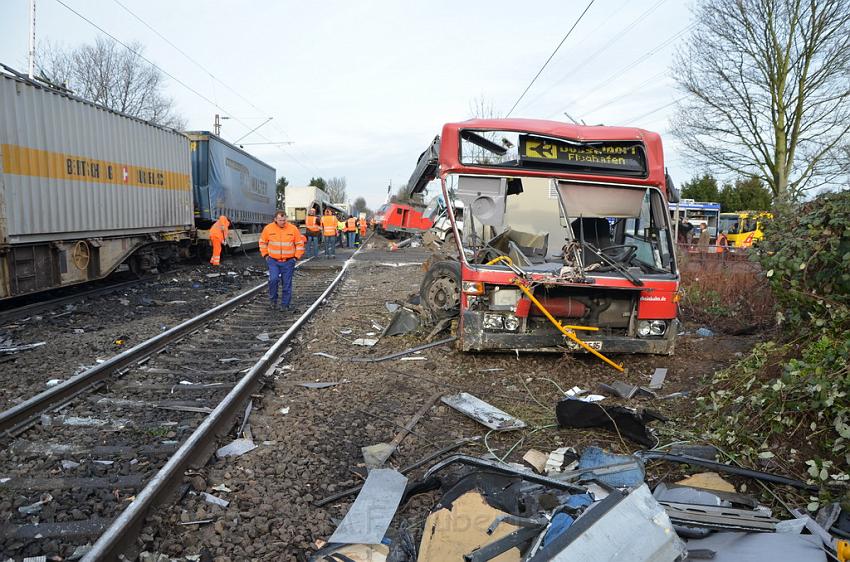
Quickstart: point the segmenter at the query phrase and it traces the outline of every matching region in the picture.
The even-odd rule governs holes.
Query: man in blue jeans
[[[269,296],[271,309],[276,309],[278,300],[278,288],[282,285],[280,306],[282,310],[289,310],[292,293],[292,279],[296,262],[304,253],[304,238],[297,227],[287,221],[287,217],[284,211],[277,211],[273,221],[263,229],[259,242],[260,253],[266,260],[269,270]]]

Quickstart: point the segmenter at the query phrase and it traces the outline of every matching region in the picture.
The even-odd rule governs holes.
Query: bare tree
[[[65,49],[49,44],[42,44],[37,59],[37,71],[43,78],[52,83],[66,87],[81,97],[109,108],[157,124],[183,130],[186,126],[185,120],[174,112],[174,100],[164,95],[164,80],[161,72],[141,57],[144,47],[138,42],[130,44],[130,50],[112,41],[98,37],[94,44],[86,44],[74,49]]]
[[[711,169],[741,176],[755,175],[763,178],[777,201],[787,201],[798,197],[809,189],[833,183],[841,172],[841,146],[846,143],[850,126],[850,0],[699,0],[695,9],[695,30],[689,42],[677,55],[673,70],[675,78],[687,97],[674,118],[673,131],[685,146],[693,163]]]
[[[332,202],[337,203],[341,203],[347,201],[346,181],[345,177],[331,177],[326,182],[325,190],[328,194]]]

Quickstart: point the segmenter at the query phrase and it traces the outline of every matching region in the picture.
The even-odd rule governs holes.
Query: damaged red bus
[[[672,354],[679,326],[677,296],[679,281],[667,201],[678,201],[678,194],[665,170],[660,135],[637,128],[574,125],[557,122],[521,119],[487,119],[445,124],[441,134],[422,155],[407,189],[413,194],[423,191],[430,180],[439,178],[458,251],[458,261],[439,261],[430,268],[421,285],[422,303],[438,318],[459,314],[459,337],[462,350],[524,350],[545,351],[584,350],[592,352]]]

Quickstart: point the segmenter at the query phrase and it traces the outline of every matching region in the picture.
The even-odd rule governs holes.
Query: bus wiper
[[[601,261],[610,266],[620,273],[635,286],[643,286],[644,284],[641,280],[636,277],[623,266],[607,257],[598,249],[588,242],[582,240],[580,241],[581,245],[589,250],[601,260]]]

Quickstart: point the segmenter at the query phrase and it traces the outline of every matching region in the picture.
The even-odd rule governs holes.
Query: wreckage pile
[[[748,494],[739,493],[720,473],[775,486],[788,486],[809,492],[817,488],[784,476],[718,463],[714,447],[690,446],[645,449],[630,455],[615,455],[591,445],[580,452],[564,446],[548,454],[532,449],[523,456],[524,464],[507,463],[492,453],[484,457],[452,455],[434,464],[418,479],[410,481],[405,474],[453,448],[446,448],[424,462],[400,470],[373,468],[362,486],[315,503],[323,506],[359,489],[359,495],[329,540],[314,556],[314,560],[412,561],[433,562],[452,560],[485,561],[603,560],[666,561],[706,559],[721,561],[761,560],[806,562],[849,559],[850,544],[839,539],[850,533],[850,515],[836,504],[822,510],[815,519],[794,508],[783,518]],[[652,412],[600,405],[600,397],[573,388],[573,395],[564,397],[555,407],[559,427],[599,427],[646,446],[658,443],[647,423],[663,418]],[[496,432],[523,429],[526,423],[466,392],[440,398],[442,402]],[[397,514],[414,495],[436,492],[436,501],[421,529],[411,529],[402,522],[392,527]],[[660,461],[709,469],[672,483],[647,477],[646,463]],[[417,547],[414,536],[422,536]]]

